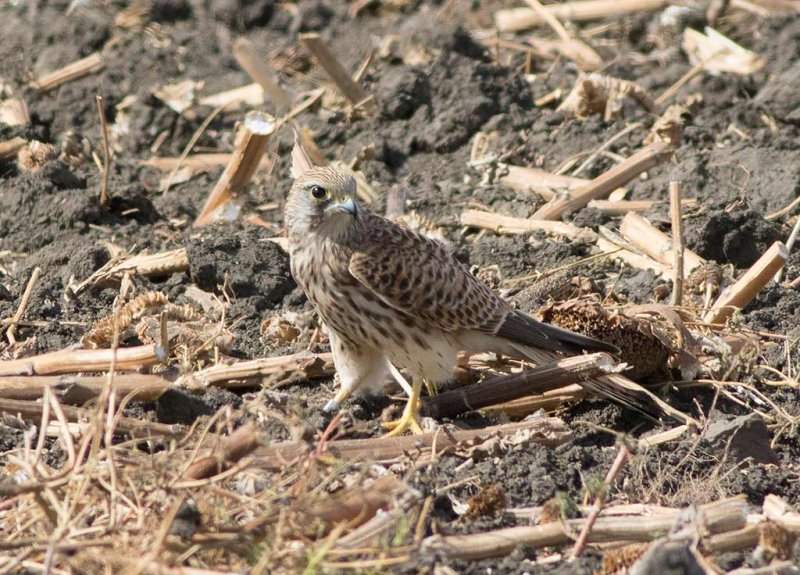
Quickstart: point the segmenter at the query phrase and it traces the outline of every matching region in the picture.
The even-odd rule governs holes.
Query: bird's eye
[[[324,199],[327,195],[327,191],[322,187],[318,185],[313,185],[310,190],[311,195],[316,199],[320,200]]]

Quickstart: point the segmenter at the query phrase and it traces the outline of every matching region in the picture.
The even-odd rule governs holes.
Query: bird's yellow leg
[[[412,392],[405,407],[402,415],[400,419],[396,421],[384,423],[384,427],[390,430],[385,436],[394,436],[401,435],[410,428],[414,434],[422,434],[424,432],[419,423],[420,398],[422,385],[423,381],[419,378],[415,378],[412,385]]]
[[[338,391],[333,399],[327,402],[323,409],[326,412],[330,412],[337,411],[342,404],[351,394],[351,390],[343,387]]]

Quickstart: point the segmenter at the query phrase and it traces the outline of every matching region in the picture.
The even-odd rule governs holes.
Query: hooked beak
[[[330,204],[327,209],[329,211],[337,211],[347,213],[353,216],[357,216],[357,205],[353,198],[348,198],[344,201]]]

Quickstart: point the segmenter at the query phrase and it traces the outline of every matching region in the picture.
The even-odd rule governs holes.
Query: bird
[[[291,271],[327,328],[340,389],[324,409],[333,412],[355,391],[379,392],[388,376],[401,368],[413,376],[410,393],[400,419],[386,424],[390,436],[407,432],[422,433],[419,416],[422,385],[437,387],[452,379],[459,352],[494,352],[522,359],[534,359],[538,349],[573,355],[588,352],[618,353],[616,346],[539,321],[515,308],[474,275],[458,260],[447,245],[412,231],[370,210],[357,199],[355,178],[346,170],[330,165],[293,170],[295,179],[286,200],[284,215]]]

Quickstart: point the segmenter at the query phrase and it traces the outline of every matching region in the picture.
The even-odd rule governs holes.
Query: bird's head
[[[352,236],[358,229],[359,213],[360,208],[355,197],[356,193],[356,181],[351,175],[341,170],[328,166],[310,168],[296,179],[288,196],[285,212],[285,223],[291,233],[300,236],[312,233],[321,235],[337,242],[345,240]]]

